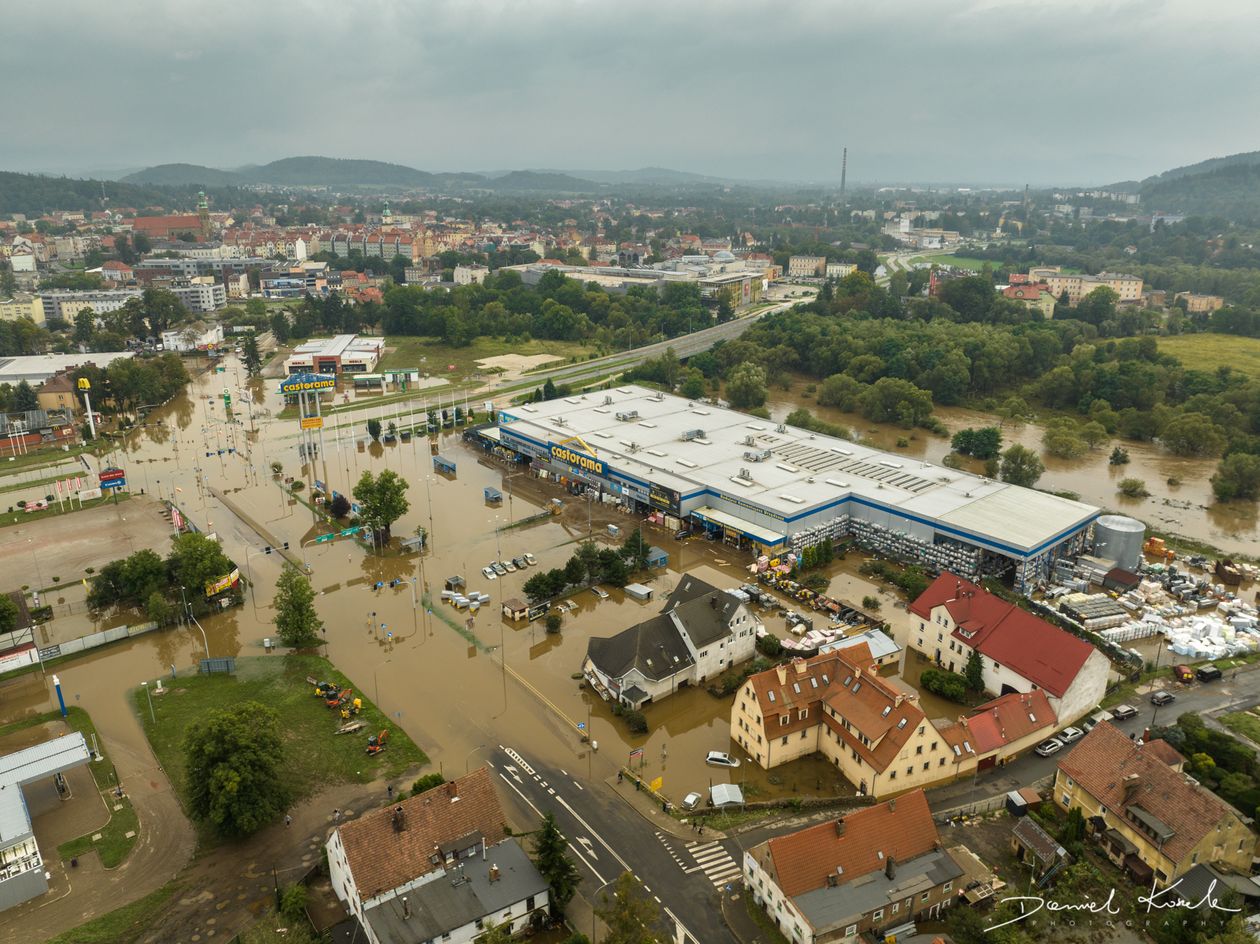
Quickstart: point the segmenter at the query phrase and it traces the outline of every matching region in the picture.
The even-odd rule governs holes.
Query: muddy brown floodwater
[[[1076,492],[1082,501],[1119,513],[1133,516],[1161,529],[1202,541],[1232,553],[1256,554],[1260,535],[1260,510],[1254,502],[1215,503],[1209,481],[1218,461],[1171,456],[1155,444],[1116,440],[1072,461],[1042,454],[1042,427],[1036,424],[1006,425],[1002,429],[1004,447],[1017,442],[1039,453],[1047,469],[1037,486],[1041,489]],[[820,419],[850,428],[879,448],[938,463],[950,452],[950,439],[919,429],[910,431],[891,424],[878,424],[854,414],[822,406],[803,394],[807,381],[793,380],[790,390],[772,389],[766,405],[774,419],[783,420],[791,411],[804,406]],[[1002,421],[990,414],[956,407],[938,406],[934,412],[951,434],[963,428],[997,425]],[[1152,495],[1144,499],[1128,499],[1117,492],[1119,481],[1131,477],[1143,480]],[[1123,445],[1130,455],[1129,465],[1111,466],[1108,459],[1114,445]],[[983,464],[975,463],[970,470],[980,472]],[[907,446],[896,445],[903,438],[909,438]],[[1179,485],[1169,485],[1169,479],[1179,480]]]
[[[193,667],[207,645],[213,656],[264,656],[263,639],[273,635],[271,597],[283,560],[263,548],[288,541],[291,559],[308,564],[331,659],[405,729],[449,776],[482,762],[497,745],[513,746],[559,766],[607,778],[640,746],[646,778],[664,777],[664,791],[675,798],[717,782],[742,782],[751,796],[852,792],[823,762],[807,759],[768,773],[746,762],[737,771],[705,766],[708,750],[737,751],[729,735],[730,698],[719,699],[700,689],[687,690],[646,709],[650,733],[636,737],[576,680],[590,637],[613,634],[657,612],[682,572],[698,573],[723,588],[746,581],[747,556],[708,542],[677,543],[662,529],[649,530],[648,539],[670,552],[670,566],[650,579],[657,596],[645,605],[614,592],[602,602],[589,590],[575,595],[561,633],[548,637],[541,622],[512,624],[501,617],[502,599],[523,596],[522,585],[535,570],[562,566],[588,532],[598,541],[612,522],[624,531],[637,523],[624,514],[574,498],[467,447],[456,430],[438,435],[438,451],[458,465],[454,476],[435,474],[427,438],[388,444],[367,442],[367,418],[420,423],[425,407],[451,395],[422,391],[414,404],[380,406],[359,400],[326,421],[323,456],[312,463],[299,457],[297,420],[275,418],[282,408],[274,380],[247,381],[231,356],[223,373],[200,372],[184,394],[146,417],[146,425],[123,438],[109,460],[127,470],[131,489],[174,501],[199,528],[215,533],[254,584],[243,607],[202,620],[206,635],[180,628],[137,637],[67,665],[61,673],[68,697],[92,711],[99,727],[124,750],[141,755],[142,735],[124,695],[141,681]],[[287,475],[309,483],[318,477],[345,494],[364,471],[394,470],[409,483],[410,510],[394,527],[392,546],[379,555],[349,537],[318,545],[310,542],[325,529],[308,507],[286,494],[269,467],[277,460]],[[35,677],[3,692],[4,714],[10,717],[46,709],[50,703],[45,680]],[[443,580],[457,574],[492,599],[472,616],[439,601]],[[832,566],[833,593],[855,599],[879,590],[855,574],[852,562]],[[79,607],[59,616],[71,631],[134,621],[139,614],[115,613],[91,622]],[[530,551],[538,565],[489,581],[480,568]],[[429,530],[429,547],[423,555],[401,556],[396,543],[419,525]],[[543,511],[553,497],[565,498],[564,514],[508,528]],[[488,508],[482,497],[486,485],[502,490],[503,505]],[[221,395],[225,386],[233,395],[235,423],[224,418]],[[587,721],[599,753],[589,753],[576,725]],[[771,631],[783,634],[782,618],[766,618]]]

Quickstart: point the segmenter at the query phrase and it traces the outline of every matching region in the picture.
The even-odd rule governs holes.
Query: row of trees
[[[606,583],[615,587],[625,586],[634,571],[644,569],[647,564],[649,545],[637,529],[627,537],[620,548],[601,548],[593,541],[582,542],[563,567],[535,573],[524,584],[522,590],[532,604],[552,599],[570,588]]]
[[[206,585],[223,577],[231,571],[233,565],[218,543],[200,533],[188,533],[175,536],[171,550],[165,560],[152,550],[144,549],[104,565],[91,581],[86,602],[93,612],[101,612],[115,606],[134,607],[144,610],[149,620],[164,625],[175,622],[182,606],[187,605],[194,614],[209,612],[205,591]]]
[[[93,407],[100,410],[112,404],[119,411],[129,411],[145,406],[164,403],[184,388],[190,379],[182,359],[176,353],[165,353],[153,357],[118,359],[103,369],[91,364],[75,369],[73,379],[86,378],[90,381]]]
[[[385,333],[434,337],[454,346],[466,345],[481,335],[513,338],[534,337],[562,340],[592,340],[616,350],[662,337],[673,337],[710,324],[712,317],[701,301],[698,285],[690,283],[669,283],[659,294],[655,289],[633,288],[623,296],[614,296],[593,285],[584,286],[556,271],[547,271],[535,286],[525,286],[516,270],[498,271],[483,283],[445,290],[398,286],[386,292],[380,322]]]

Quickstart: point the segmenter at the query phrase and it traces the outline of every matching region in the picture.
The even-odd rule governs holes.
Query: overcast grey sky
[[[850,147],[850,181],[929,181],[1105,183],[1260,146],[1259,5],[1252,0],[904,0],[743,2],[739,0],[338,0],[215,0],[211,2],[59,2],[7,5],[0,54],[6,88],[0,168],[74,173],[178,161],[228,167],[302,154],[383,159],[434,171],[544,167],[618,169],[658,165],[719,176],[838,180],[841,146]]]

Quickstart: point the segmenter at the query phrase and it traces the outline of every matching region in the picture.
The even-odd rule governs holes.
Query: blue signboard
[[[106,490],[125,487],[127,483],[125,478],[118,478],[107,481],[100,482],[100,487],[102,490]]]

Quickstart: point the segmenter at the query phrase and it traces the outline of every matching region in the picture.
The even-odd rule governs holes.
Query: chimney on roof
[[[780,684],[785,684],[787,679],[787,671],[786,666],[780,665],[775,670]]]
[[[405,818],[402,806],[398,805],[394,809],[391,816],[391,820],[393,828],[396,832],[402,832],[405,828]]]
[[[896,875],[896,862],[894,856],[889,855],[887,858],[884,871],[886,879],[893,880]]]
[[[402,904],[403,916],[405,919],[409,919],[411,915],[407,897],[404,896],[402,899]]]
[[[1132,773],[1125,776],[1122,781],[1124,802],[1129,803],[1140,787],[1141,781],[1140,775],[1136,773]]]
[[[842,837],[845,831],[844,817],[838,817],[835,822],[835,829],[837,838]]]
[[[895,797],[888,800],[888,812],[895,812],[896,801]]]

